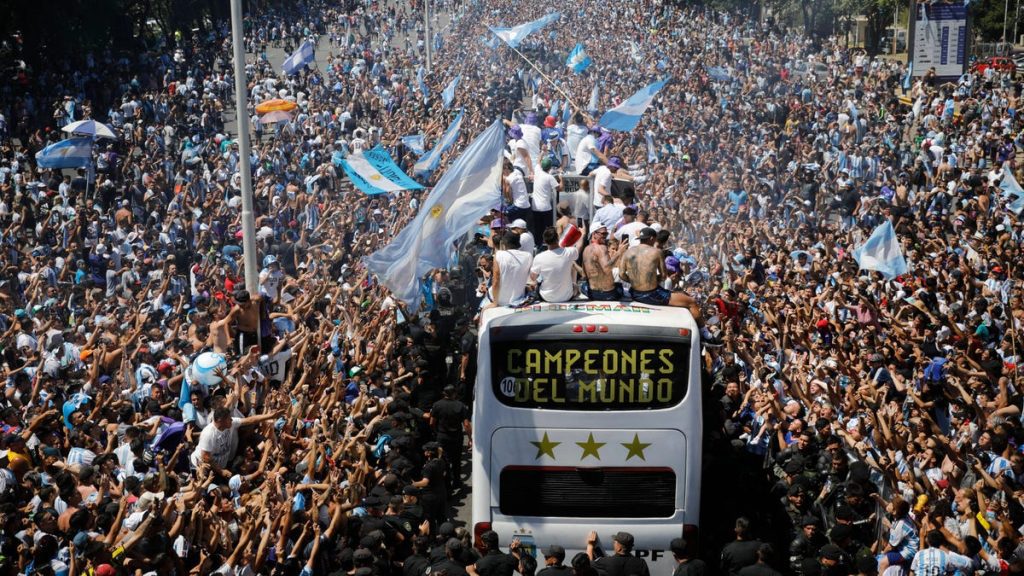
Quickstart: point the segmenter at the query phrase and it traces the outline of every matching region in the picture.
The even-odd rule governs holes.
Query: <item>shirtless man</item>
[[[606,242],[609,233],[607,227],[603,224],[597,224],[595,229],[591,231],[590,242],[583,252],[583,265],[590,288],[590,300],[603,301],[610,301],[621,300],[623,295],[621,286],[615,283],[612,271],[620,257],[624,254],[626,245],[622,245],[614,250],[610,250]]]
[[[258,295],[254,300],[246,289],[235,291],[234,296],[236,303],[229,314],[228,321],[235,320],[237,329],[236,341],[239,346],[239,353],[244,354],[250,346],[259,345],[258,335],[260,318],[259,314],[261,299]]]
[[[665,266],[663,252],[654,246],[657,234],[653,228],[647,227],[638,232],[639,245],[628,248],[623,257],[621,277],[631,284],[630,293],[633,300],[642,304],[683,307],[688,308],[700,329],[705,344],[713,345],[718,343],[705,328],[699,305],[695,299],[682,291],[670,291],[660,286],[661,281],[669,276]]]

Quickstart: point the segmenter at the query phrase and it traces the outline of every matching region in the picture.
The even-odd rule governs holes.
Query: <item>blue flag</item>
[[[593,63],[582,44],[578,43],[574,49],[570,52],[566,61],[566,66],[572,69],[575,73],[579,74],[586,70]]]
[[[456,88],[462,76],[458,75],[448,84],[442,93],[443,104],[445,109],[449,108],[454,100]]]
[[[557,119],[559,115],[560,105],[561,100],[554,100],[551,108],[548,115]]]
[[[641,117],[652,102],[657,93],[664,87],[668,79],[651,84],[641,89],[620,105],[606,112],[600,119],[600,125],[611,130],[626,132],[633,130],[639,123]]]
[[[433,149],[428,152],[415,163],[414,168],[414,175],[421,177],[426,177],[438,168],[443,153],[449,149],[458,138],[463,120],[463,113],[460,109],[460,112],[435,145]]]
[[[567,124],[569,122],[571,115],[571,109],[570,104],[567,100],[564,104],[562,114],[562,120],[563,124]]]
[[[510,28],[498,27],[489,27],[490,30],[499,38],[513,48],[517,48],[527,36],[558,20],[561,15],[557,12],[552,12],[539,19]]]
[[[731,78],[730,74],[726,68],[719,66],[713,67],[707,69],[708,76],[713,80],[720,82],[728,82]]]
[[[501,178],[505,137],[501,121],[496,121],[470,144],[435,185],[414,219],[395,238],[391,243],[364,259],[368,270],[377,275],[382,284],[414,311],[418,310],[422,296],[420,289],[420,279],[433,269],[447,267],[455,242],[477,225],[477,221],[501,201]]]
[[[429,91],[425,83],[424,78],[424,67],[421,65],[418,70],[417,74],[417,78],[418,88],[423,98],[424,103],[427,103],[429,98]]]
[[[856,248],[852,254],[861,269],[873,270],[881,273],[888,280],[907,273],[908,266],[902,252],[902,249],[894,231],[891,221],[886,220],[883,224],[879,225],[864,244]]]
[[[911,60],[908,65],[907,73],[903,81],[903,88],[905,91],[910,89],[912,85],[913,65],[913,60]]]
[[[315,48],[313,44],[310,40],[306,40],[299,48],[284,61],[282,68],[286,75],[293,75],[297,73],[304,67],[315,60]]]
[[[645,136],[647,151],[647,160],[649,164],[658,163],[658,158],[657,149],[655,145],[652,132],[649,130],[647,130]]]
[[[355,186],[367,195],[374,195],[405,190],[421,189],[424,187],[404,173],[395,163],[386,150],[378,145],[371,150],[364,152],[356,152],[341,161],[341,165],[346,174]]]
[[[418,135],[413,135],[405,136],[401,138],[402,143],[411,151],[418,156],[422,156],[425,151],[424,135],[420,134]]]
[[[591,93],[591,94],[588,106],[588,112],[594,112],[598,111],[599,107],[599,86],[597,82],[595,82],[595,85]]]
[[[39,168],[46,169],[78,168],[90,166],[92,162],[92,139],[88,137],[69,138],[48,146],[36,154],[36,161]]]

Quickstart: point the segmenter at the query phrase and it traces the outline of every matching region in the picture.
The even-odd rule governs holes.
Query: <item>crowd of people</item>
[[[634,537],[620,532],[603,558],[590,535],[574,559],[561,547],[541,542],[543,562],[487,532],[476,550],[466,529],[449,521],[466,479],[461,466],[474,373],[475,315],[480,307],[586,298],[688,306],[703,325],[710,471],[726,453],[741,464],[734,482],[766,486],[759,500],[736,511],[735,540],[720,549],[710,527],[699,559],[681,539],[672,543],[677,574],[1008,574],[1024,572],[1024,432],[1016,337],[1024,314],[1019,286],[1022,225],[1001,190],[1017,166],[1019,82],[996,69],[945,82],[926,72],[903,91],[905,67],[846,47],[839,38],[815,41],[769,21],[756,22],[689,3],[472,2],[442,6],[453,22],[423,34],[421,6],[306,1],[247,15],[249,103],[283,97],[299,104],[292,120],[265,126],[250,109],[259,264],[259,292],[243,288],[239,148],[225,128],[233,99],[229,25],[168,37],[133,55],[93,54],[26,75],[0,89],[0,338],[5,386],[0,403],[0,573],[18,574],[481,574],[646,576],[647,565],[630,557]],[[360,263],[411,220],[424,197],[414,192],[369,197],[348,184],[336,161],[380,143],[409,172],[416,157],[400,137],[420,133],[434,143],[458,110],[465,111],[462,135],[430,178],[435,180],[461,148],[498,116],[510,124],[504,200],[461,251],[461,265],[425,277],[421,310],[397,302]],[[119,139],[96,141],[94,168],[73,174],[36,168],[34,153],[62,137],[61,127],[87,117],[113,126]],[[886,219],[895,227],[910,271],[893,279],[859,268],[851,253]],[[634,132],[616,134],[598,126],[599,113],[664,76],[671,78]],[[557,10],[561,19],[529,37],[520,49],[548,78],[487,36],[485,25],[506,26]],[[267,54],[306,40],[324,38],[315,64],[290,77]],[[595,65],[575,75],[563,62],[581,41]],[[424,95],[416,78],[428,43],[436,50]],[[461,73],[454,108],[442,105],[441,89]],[[575,195],[562,194],[575,174],[588,175]],[[556,101],[571,114],[550,114]],[[598,109],[588,104],[597,83]]]

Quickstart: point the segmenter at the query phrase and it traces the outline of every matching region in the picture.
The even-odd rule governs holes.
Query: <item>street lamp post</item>
[[[253,204],[253,194],[251,174],[251,145],[249,135],[249,124],[247,108],[247,83],[246,79],[241,0],[231,0],[231,13],[235,84],[235,102],[239,149],[240,170],[242,190],[242,210],[241,219],[243,238],[243,257],[245,272],[245,285],[251,296],[255,298],[259,293],[257,258]]]
[[[430,30],[429,7],[429,0],[423,0],[424,4],[424,30],[426,49],[426,68],[427,72],[431,72],[431,43]]]

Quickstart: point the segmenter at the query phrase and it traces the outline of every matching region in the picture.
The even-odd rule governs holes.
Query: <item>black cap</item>
[[[842,550],[834,544],[827,544],[822,547],[819,553],[821,558],[837,562],[842,561],[843,555]]]
[[[457,538],[451,538],[446,541],[445,548],[453,552],[459,552],[463,549],[463,545],[461,541]]]
[[[556,558],[559,562],[564,561],[565,557],[565,548],[559,545],[552,544],[547,547],[543,552],[544,558],[552,557]]]
[[[621,531],[612,536],[612,540],[620,544],[628,549],[632,549],[634,545],[634,539],[633,535],[627,532]]]
[[[493,530],[489,530],[482,533],[480,537],[481,542],[491,547],[496,547],[499,543],[499,537],[497,533]]]
[[[379,498],[375,496],[369,496],[362,500],[362,506],[368,508],[374,508],[383,506],[383,501]]]
[[[790,475],[794,475],[798,474],[803,470],[804,466],[802,459],[798,459],[795,457],[787,461],[784,467],[784,472]]]
[[[402,493],[403,495],[412,496],[419,496],[422,492],[420,488],[410,485],[403,487]]]
[[[372,560],[374,557],[373,553],[367,548],[360,548],[354,551],[353,560],[357,562],[362,561]]]
[[[804,527],[813,525],[815,526],[819,525],[819,520],[814,516],[810,514],[802,516],[801,522],[801,526]]]
[[[453,396],[455,395],[457,390],[455,386],[451,385],[448,385],[443,388],[443,394],[446,396]]]
[[[430,452],[435,452],[439,450],[440,446],[437,442],[430,441],[424,444],[422,450]]]
[[[455,525],[450,522],[445,522],[440,525],[438,529],[439,535],[444,536],[450,536],[454,535],[455,531]]]
[[[678,557],[682,557],[687,555],[687,541],[683,538],[679,537],[673,539],[670,543],[669,547],[671,551],[674,555]]]
[[[853,536],[854,532],[853,528],[849,525],[845,524],[837,524],[831,529],[830,538],[833,542],[839,542],[850,538]]]
[[[645,227],[638,232],[638,237],[641,241],[656,238],[657,232],[653,228],[649,227]]]

